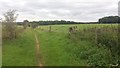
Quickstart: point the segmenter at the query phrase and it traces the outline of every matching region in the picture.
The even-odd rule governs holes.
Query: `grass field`
[[[68,28],[71,26],[77,26],[79,31],[79,29],[83,29],[95,27],[111,26],[111,24],[82,24],[78,25],[78,24],[76,25],[57,25],[39,26],[38,28],[34,29],[26,29],[20,37],[14,40],[7,40],[3,41],[3,66],[36,66],[37,64],[37,62],[35,52],[35,41],[34,34],[36,34],[39,41],[40,48],[40,52],[43,60],[41,61],[44,62],[44,66],[89,66],[88,62],[92,63],[93,62],[100,63],[106,61],[108,61],[110,59],[108,58],[110,51],[104,48],[97,48],[97,46],[91,42],[78,40],[77,41],[69,39],[68,36]],[[89,56],[91,56],[93,55],[92,59],[90,61]],[[49,32],[49,26],[51,26],[51,32]],[[112,24],[112,25],[117,26],[116,24]],[[97,60],[98,62],[95,61]]]
[[[37,65],[35,53],[35,44],[34,33],[29,29],[27,29],[22,35],[22,36],[18,38],[13,40],[9,40],[3,41],[3,63],[2,61],[3,65],[4,66],[36,66]]]

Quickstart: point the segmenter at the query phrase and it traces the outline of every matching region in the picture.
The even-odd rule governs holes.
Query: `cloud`
[[[17,21],[24,21],[22,20],[27,19],[31,21],[34,20],[57,20],[55,19],[59,20],[63,19],[64,20],[81,21],[96,21],[101,17],[113,15],[117,15],[118,13],[118,0],[103,0],[105,1],[99,0],[86,0],[88,1],[82,0],[1,0],[0,3],[0,17],[2,17],[2,13],[3,13],[9,9],[14,9],[18,10],[19,16]]]

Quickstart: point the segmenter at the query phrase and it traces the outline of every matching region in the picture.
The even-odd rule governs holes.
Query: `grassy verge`
[[[2,65],[5,66],[34,66],[38,63],[36,63],[35,48],[35,41],[33,33],[29,30],[29,29],[25,31],[22,35],[22,36],[16,39],[12,40],[4,40],[3,43],[3,53],[2,58],[3,56],[3,61]]]

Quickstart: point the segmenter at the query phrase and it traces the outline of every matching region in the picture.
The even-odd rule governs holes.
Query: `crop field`
[[[117,47],[118,42],[117,37],[117,31],[118,25],[116,24],[73,24],[71,25],[42,25],[37,27],[39,28],[35,28],[33,29],[29,27],[22,32],[20,36],[16,39],[10,40],[3,40],[3,56],[2,54],[3,60],[2,65],[5,66],[40,66],[38,65],[47,66],[94,66],[98,65],[103,66],[108,66],[112,64],[116,64],[117,62],[118,57],[112,57],[114,56],[112,55],[117,56],[115,50]],[[75,26],[77,27],[75,31],[76,32],[70,32],[69,29],[70,27],[74,27]],[[99,33],[95,31],[97,29],[102,31]],[[23,27],[19,27],[17,28],[21,28]],[[112,47],[114,48],[111,49],[111,46]],[[111,33],[111,34],[108,33],[112,32]],[[97,44],[96,42],[97,39]]]

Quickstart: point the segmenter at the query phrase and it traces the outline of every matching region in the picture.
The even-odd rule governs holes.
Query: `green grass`
[[[35,42],[34,35],[29,29],[25,31],[22,35],[22,36],[16,39],[12,40],[7,40],[3,41],[3,56],[2,54],[3,58],[3,63],[2,61],[3,66],[34,66],[38,63],[36,63],[35,48]]]
[[[96,27],[110,26],[118,26],[118,24],[72,24],[70,25],[44,25],[46,26],[42,25],[44,26],[39,26],[39,29],[42,29],[44,31],[48,31],[49,30],[49,26],[51,26],[51,30],[57,32],[64,32],[64,33],[68,32],[68,28],[72,26],[77,26],[78,29],[84,29]]]
[[[37,64],[35,52],[35,40],[33,31],[34,32],[35,32],[39,40],[40,44],[40,50],[43,61],[45,66],[85,66],[89,65],[88,62],[93,63],[101,63],[101,61],[106,60],[106,62],[109,58],[109,51],[107,49],[101,48],[97,48],[97,46],[91,42],[78,40],[69,39],[68,36],[68,30],[70,26],[78,26],[78,31],[79,29],[83,29],[95,27],[111,26],[111,24],[76,24],[74,25],[56,25],[40,26],[34,30],[27,29],[22,36],[14,40],[3,41],[3,66],[36,66]],[[49,26],[52,26],[52,32],[49,32]],[[112,24],[113,25],[117,26],[116,25],[116,24]],[[100,55],[102,56],[99,56]]]
[[[99,52],[103,53],[104,55],[106,51],[106,50],[102,48],[98,49],[95,45],[89,42],[83,41],[78,42],[80,41],[76,42],[78,43],[72,41],[67,38],[66,34],[62,33],[58,33],[52,32],[51,33],[47,32],[37,32],[39,33],[38,36],[40,37],[38,37],[40,41],[40,46],[41,54],[45,63],[45,66],[88,66],[88,61],[87,63],[88,59],[87,58],[91,55],[96,54]],[[89,55],[87,55],[88,53]]]
[[[36,32],[39,37],[38,37],[40,42],[40,46],[41,54],[45,63],[45,66],[70,66],[79,65],[77,61],[74,61],[73,57],[69,56],[71,55],[65,51],[65,46],[69,44],[65,42],[67,42],[67,40],[65,36],[67,36],[63,33],[48,32],[42,32],[38,30],[36,30]]]
[[[38,36],[40,43],[40,49],[42,53],[41,52],[44,62],[45,62],[45,66],[84,66],[91,65],[87,63],[99,63],[104,62],[103,59],[104,61],[109,63],[109,61],[108,61],[110,57],[109,56],[110,54],[108,50],[103,48],[98,48],[94,43],[86,41],[76,40],[78,41],[74,40],[68,39],[68,28],[71,26],[78,26],[78,29],[84,29],[89,28],[96,27],[111,26],[111,24],[98,24],[100,25],[96,24],[82,24],[78,25],[54,25],[44,26],[40,26],[40,27],[36,29],[36,32]],[[49,26],[52,26],[52,32],[49,32]],[[112,25],[114,25],[113,23]],[[116,24],[115,25],[116,27]],[[102,56],[99,56],[100,55]],[[102,57],[104,58],[101,58]]]

